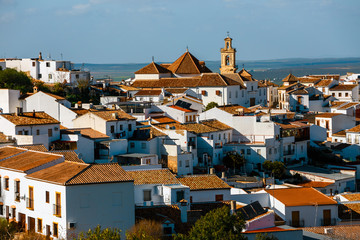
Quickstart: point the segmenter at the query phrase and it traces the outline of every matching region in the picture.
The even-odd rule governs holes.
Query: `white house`
[[[354,116],[350,116],[338,113],[321,113],[315,116],[315,124],[323,128],[327,129],[327,137],[330,141],[332,137],[332,133],[336,133],[342,130],[349,129],[355,126],[355,120]]]
[[[63,156],[47,152],[40,152],[11,147],[4,147],[0,149],[1,199],[1,215],[18,223],[26,229],[57,239],[71,238],[80,231],[86,231],[90,228],[96,227],[99,223],[103,227],[117,227],[124,230],[129,229],[134,223],[134,200],[132,195],[124,196],[129,192],[133,192],[133,180],[118,164],[92,165],[65,161]]]
[[[20,107],[24,108],[24,102],[20,100],[20,97],[21,95],[19,90],[5,89],[0,89],[0,113],[14,113],[16,112],[18,107]]]
[[[91,128],[109,136],[112,139],[119,139],[128,138],[132,136],[135,129],[136,123],[136,118],[133,117],[126,113],[122,110],[102,110],[100,111],[91,111],[84,114],[80,116],[73,120],[73,124],[75,128]]]
[[[336,201],[318,191],[312,188],[286,188],[284,189],[272,189],[264,190],[269,194],[270,200],[270,206],[275,212],[278,215],[287,223],[285,224],[295,227],[306,227],[323,226],[336,225],[338,214],[338,207]]]
[[[37,91],[36,87],[34,87],[35,93],[26,98],[26,111],[44,111],[52,117],[58,120],[60,124],[68,128],[73,128],[73,120],[78,116],[75,112],[71,110],[71,103],[64,98],[50,93],[46,93],[41,91]]]
[[[10,137],[15,138],[18,145],[37,144],[43,144],[47,148],[49,148],[50,143],[60,139],[60,125],[58,121],[47,114],[43,112],[23,112],[19,108],[17,113],[7,114],[0,114],[0,131],[7,136],[12,136]]]
[[[336,99],[340,101],[357,102],[359,101],[359,88],[358,84],[340,84],[342,85],[337,85],[329,89],[329,94],[336,98]]]
[[[126,172],[134,179],[134,193],[135,205],[140,206],[168,205],[178,204],[183,199],[189,201],[190,191],[189,187],[182,185],[174,175],[167,169],[154,169],[152,170],[142,170],[134,171],[130,170]]]
[[[4,59],[5,63],[5,68],[12,68],[26,73],[35,79],[40,80],[46,83],[64,83],[75,84],[79,80],[90,80],[90,72],[74,69],[73,64],[69,61],[57,61],[48,59],[46,60],[42,58],[41,51],[38,58],[12,59]]]
[[[203,202],[225,201],[230,200],[230,186],[225,182],[215,175],[214,174],[208,175],[194,175],[182,176],[177,178],[182,184],[190,188],[190,203]]]

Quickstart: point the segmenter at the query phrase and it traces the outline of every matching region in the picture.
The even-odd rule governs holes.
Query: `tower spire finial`
[[[244,71],[244,64],[242,64],[243,69]]]
[[[227,31],[227,37],[229,37],[229,31]]]
[[[189,52],[188,48],[188,44],[186,47],[186,52]]]
[[[152,62],[154,62],[154,56],[152,56]]]

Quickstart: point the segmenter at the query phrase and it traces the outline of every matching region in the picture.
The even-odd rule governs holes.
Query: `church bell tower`
[[[229,37],[229,32],[227,36],[224,40],[225,42],[225,47],[220,50],[221,54],[221,62],[220,73],[223,74],[232,73],[236,73],[237,68],[236,63],[236,58],[235,60],[236,53],[236,49],[232,47],[232,38]]]

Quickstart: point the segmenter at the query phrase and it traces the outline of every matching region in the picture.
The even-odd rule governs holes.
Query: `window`
[[[16,220],[16,209],[14,206],[12,209],[12,218],[15,222]]]
[[[240,154],[243,155],[244,155],[245,151],[244,149],[240,149]]]
[[[338,97],[342,97],[342,93],[340,93],[342,92],[338,93]]]
[[[18,131],[18,135],[22,135],[22,131]]]
[[[216,90],[216,95],[219,96],[221,95],[221,91],[220,90]]]
[[[183,161],[179,160],[179,167],[182,167],[182,162]]]
[[[335,93],[332,93],[332,96],[335,97]]]
[[[52,213],[56,216],[61,217],[61,194],[60,192],[56,192],[55,195],[54,213]]]
[[[130,124],[128,124],[128,131],[132,131],[132,125]]]
[[[58,223],[55,223],[54,221],[53,226],[53,235],[54,237],[58,237]]]
[[[24,130],[24,135],[29,135],[29,131],[28,130]]]
[[[50,67],[50,62],[46,62],[46,67]]]
[[[134,142],[130,142],[130,148],[135,148],[135,143]]]
[[[176,201],[179,202],[183,199],[184,199],[184,190],[180,190],[182,191],[177,191],[176,194]]]
[[[40,130],[38,128],[36,131],[36,135],[40,135]]]
[[[190,160],[185,160],[185,167],[188,167],[186,168],[190,167]]]
[[[27,208],[33,210],[34,210],[34,190],[32,186],[29,186],[28,193],[29,191],[27,202]]]
[[[3,203],[0,203],[0,215],[4,215],[3,207]]]
[[[345,93],[345,97],[348,97],[349,95],[349,93]]]
[[[9,190],[9,177],[4,177],[4,188],[5,190]]]
[[[251,154],[251,150],[249,149],[247,149],[247,155],[250,155]]]
[[[146,201],[151,201],[151,190],[143,190],[143,200]]]
[[[229,98],[231,98],[231,91],[229,91]]]
[[[238,98],[238,91],[235,91],[235,97]]]
[[[36,63],[34,62],[32,62],[32,66],[35,67],[36,65]]]
[[[45,202],[48,203],[50,202],[50,196],[49,191],[46,191],[45,194]]]
[[[41,79],[42,78],[42,74],[38,74],[38,79]]]
[[[115,129],[114,126],[110,126],[110,132],[113,133],[116,131],[113,129]]]
[[[52,129],[48,129],[48,136],[51,137],[53,136],[52,131]]]
[[[146,149],[146,143],[141,143],[141,147],[142,149]]]
[[[52,74],[48,74],[48,78],[51,79],[52,79]]]
[[[185,116],[185,122],[189,122],[188,116]]]
[[[15,180],[14,182],[15,188],[15,201],[20,201],[20,182],[19,180]]]
[[[37,221],[37,231],[41,233],[42,233],[42,219],[38,218]]]
[[[76,79],[79,79],[79,74],[77,74],[75,75]]]
[[[213,135],[211,133],[210,138],[212,141],[213,139]]]
[[[223,194],[218,194],[220,195],[215,195],[215,201],[223,201]]]
[[[240,91],[242,92],[242,97],[244,97],[244,90]]]
[[[120,131],[123,131],[123,125],[120,125]]]
[[[219,134],[218,137],[219,140],[221,140],[221,134]]]
[[[270,147],[269,149],[269,155],[273,154],[272,153],[272,149]]]

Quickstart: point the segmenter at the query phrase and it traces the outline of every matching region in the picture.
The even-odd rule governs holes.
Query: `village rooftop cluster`
[[[135,77],[118,82],[107,79],[95,80],[88,71],[74,69],[70,61],[45,60],[41,57],[28,59],[1,59],[1,69],[13,68],[26,73],[32,78],[47,84],[63,83],[71,85],[80,80],[90,81],[92,90],[101,96],[99,105],[79,101],[74,105],[64,97],[41,91],[35,85],[33,92],[25,94],[13,89],[0,89],[0,216],[10,221],[15,221],[26,230],[32,231],[57,239],[70,238],[99,224],[103,227],[116,227],[125,232],[141,219],[151,219],[161,223],[164,236],[187,232],[196,220],[211,210],[226,205],[234,212],[240,211],[246,222],[244,233],[249,239],[254,239],[257,233],[270,233],[280,239],[321,239],[325,236],[354,234],[356,220],[360,220],[358,184],[360,177],[360,131],[359,74],[350,73],[344,76],[333,74],[298,76],[290,74],[284,78],[280,86],[269,80],[256,80],[247,69],[236,66],[236,50],[232,45],[232,39],[227,37],[220,52],[221,64],[219,73],[213,72],[192,54],[188,50],[172,63],[151,63],[135,72]]]

